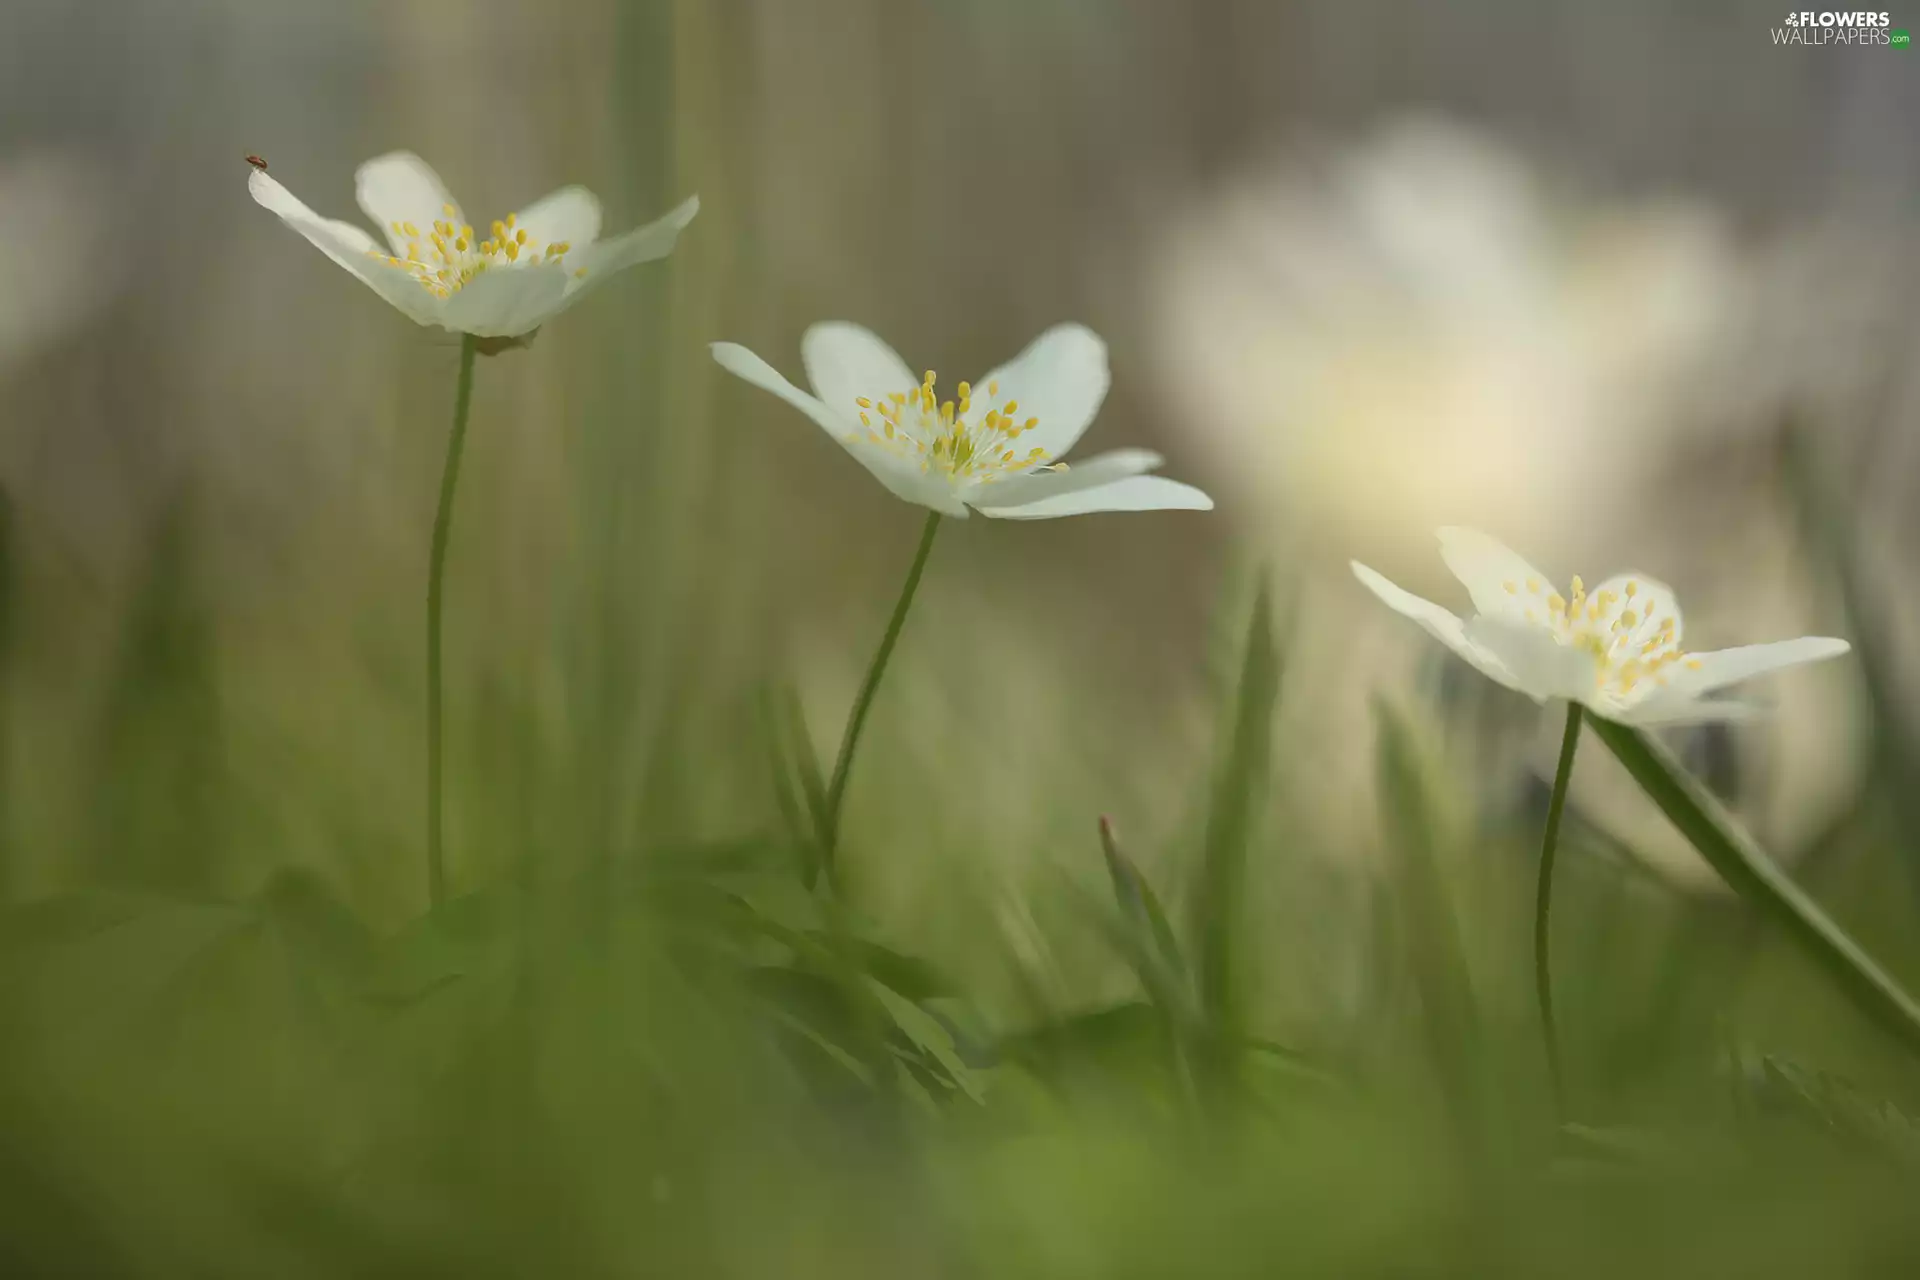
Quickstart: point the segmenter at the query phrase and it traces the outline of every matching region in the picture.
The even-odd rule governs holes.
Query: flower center
[[[491,238],[481,240],[471,225],[457,223],[460,213],[454,205],[443,205],[444,220],[436,221],[424,232],[412,222],[390,222],[393,235],[407,239],[407,252],[403,258],[371,250],[366,255],[407,271],[423,287],[440,299],[448,298],[488,270],[527,266],[562,265],[572,245],[568,242],[553,242],[542,247],[517,220],[517,215],[509,214],[504,222],[496,220],[491,225]],[[583,267],[574,271],[575,277],[584,277],[588,271]]]
[[[1676,639],[1677,613],[1657,616],[1658,604],[1635,580],[1627,580],[1621,593],[1603,589],[1589,598],[1579,575],[1572,577],[1567,598],[1554,591],[1546,594],[1544,619],[1538,609],[1527,608],[1526,621],[1545,626],[1557,641],[1588,653],[1595,663],[1595,687],[1622,696],[1630,694],[1641,681],[1652,680],[1663,687],[1667,684],[1666,670],[1677,662],[1697,670],[1701,664],[1679,647]],[[1524,583],[1525,594],[1538,597],[1544,588],[1536,579]],[[1509,594],[1520,595],[1524,584],[1508,581],[1502,584]]]
[[[847,436],[849,442],[865,442],[917,463],[923,474],[937,469],[951,481],[984,484],[1037,469],[1065,471],[1066,463],[1050,463],[1044,448],[1017,449],[1014,442],[1040,425],[1037,416],[1018,421],[1018,401],[998,403],[999,383],[989,383],[983,413],[970,384],[963,381],[957,385],[957,400],[940,401],[936,393],[936,373],[927,371],[919,388],[872,399],[858,396],[855,403],[863,429]]]

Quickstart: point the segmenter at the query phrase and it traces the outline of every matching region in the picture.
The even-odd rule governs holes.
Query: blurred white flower
[[[1579,554],[1563,515],[1573,475],[1588,527],[1600,527],[1644,498],[1640,483],[1658,462],[1699,363],[1740,307],[1736,266],[1717,222],[1694,207],[1670,203],[1616,207],[1554,203],[1547,185],[1519,160],[1467,130],[1436,120],[1416,120],[1388,128],[1368,146],[1321,167],[1297,160],[1245,179],[1197,207],[1174,228],[1150,286],[1167,400],[1219,462],[1219,474],[1292,545],[1306,531],[1351,554],[1387,557],[1419,532],[1466,519],[1493,522],[1555,554]]]
[[[596,241],[602,216],[597,198],[583,187],[566,187],[491,225],[485,236],[470,225],[438,176],[418,156],[397,151],[367,162],[357,171],[357,201],[367,216],[385,229],[391,253],[353,224],[320,217],[263,170],[252,171],[248,184],[253,198],[419,325],[433,325],[486,339],[525,336],[568,308],[620,269],[665,257],[700,207],[695,196],[655,222],[605,241]]]
[[[802,358],[815,394],[801,391],[754,353],[734,343],[713,344],[714,359],[729,372],[778,396],[809,416],[897,497],[963,519],[970,508],[993,518],[1039,519],[1098,512],[1172,509],[1211,510],[1213,500],[1194,487],[1148,474],[1164,460],[1148,450],[1130,449],[1102,453],[1072,467],[1058,460],[1083,436],[1103,401],[1110,383],[1105,343],[1079,325],[1060,325],[1044,333],[1017,357],[975,383],[959,382],[955,399],[940,402],[933,371],[916,379],[901,358],[876,335],[851,323],[815,324],[802,339]]]
[[[1540,702],[1565,698],[1605,718],[1633,725],[1667,725],[1739,718],[1755,710],[1750,704],[1705,696],[1738,682],[1782,669],[1842,655],[1851,648],[1844,640],[1814,637],[1690,654],[1681,649],[1681,614],[1668,587],[1642,574],[1621,574],[1598,584],[1590,596],[1577,575],[1564,598],[1536,568],[1494,539],[1468,529],[1440,529],[1441,557],[1470,594],[1477,613],[1465,621],[1438,605],[1408,593],[1364,565],[1353,563],[1354,574],[1391,608],[1414,620],[1485,675]]]

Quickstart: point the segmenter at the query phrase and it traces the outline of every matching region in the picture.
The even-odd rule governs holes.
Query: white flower
[[[386,232],[390,253],[355,225],[318,216],[263,170],[252,171],[248,184],[253,198],[417,323],[484,338],[511,338],[526,335],[569,307],[619,269],[665,257],[700,206],[695,196],[656,222],[598,243],[601,215],[597,198],[583,187],[565,187],[480,232],[470,224],[435,172],[415,155],[397,151],[366,162],[357,172],[356,193],[360,208]]]
[[[1380,555],[1468,512],[1555,551],[1581,551],[1562,519],[1563,475],[1584,476],[1589,512],[1635,519],[1648,483],[1691,424],[1703,366],[1742,318],[1740,261],[1714,214],[1694,204],[1660,198],[1627,204],[1577,198],[1581,190],[1459,125],[1417,117],[1386,126],[1361,146],[1321,156],[1291,150],[1232,178],[1173,219],[1148,284],[1164,404],[1246,500],[1239,508],[1293,556],[1312,542]]]
[[[1641,574],[1622,574],[1599,583],[1590,595],[1577,575],[1564,598],[1539,571],[1495,539],[1467,529],[1440,529],[1441,558],[1470,593],[1476,614],[1464,621],[1440,606],[1405,591],[1362,564],[1352,563],[1355,576],[1393,609],[1414,620],[1485,675],[1540,702],[1559,698],[1579,703],[1604,718],[1638,726],[1736,719],[1755,710],[1751,704],[1705,697],[1727,686],[1775,670],[1843,655],[1851,648],[1845,640],[1813,637],[1700,653],[1682,651],[1681,615],[1670,588]]]
[[[1039,519],[1105,511],[1211,510],[1213,500],[1193,486],[1146,474],[1161,465],[1161,456],[1141,448],[1112,451],[1069,466],[1059,460],[1086,432],[1110,384],[1104,341],[1081,325],[1060,325],[1045,332],[1017,357],[975,383],[959,382],[954,398],[939,400],[933,371],[917,379],[896,353],[873,333],[850,323],[815,324],[802,339],[802,358],[815,394],[808,396],[748,349],[731,343],[714,343],[713,354],[722,367],[798,408],[835,438],[896,497],[963,519],[971,508],[994,518]]]

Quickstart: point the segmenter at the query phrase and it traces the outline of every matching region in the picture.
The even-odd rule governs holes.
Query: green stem
[[[428,776],[427,789],[428,876],[430,904],[437,909],[446,897],[442,802],[443,756],[442,729],[442,627],[443,577],[453,503],[469,414],[477,341],[473,335],[463,335],[454,416],[444,463],[431,548],[427,603],[428,693]]]
[[[1580,704],[1570,702],[1543,836],[1536,893],[1534,940],[1536,989],[1556,1114],[1564,1119],[1565,1109],[1564,1083],[1553,1006],[1549,954],[1549,922],[1552,887],[1552,875],[1559,834],[1578,741],[1582,715]]]
[[[931,550],[941,517],[938,511],[929,511],[916,554],[880,645],[854,703],[841,743],[827,792],[819,832],[821,862],[830,886],[835,882],[835,855],[844,796],[856,747],[869,709],[907,616]]]

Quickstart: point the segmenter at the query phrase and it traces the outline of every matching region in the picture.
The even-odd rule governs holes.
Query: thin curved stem
[[[442,614],[444,569],[453,505],[469,414],[477,341],[473,335],[463,335],[454,416],[445,457],[431,547],[427,602],[428,725],[427,840],[429,903],[436,909],[446,900],[442,800],[443,758],[442,727]]]
[[[1580,704],[1570,702],[1543,837],[1537,882],[1534,933],[1536,987],[1556,1114],[1565,1118],[1565,1090],[1553,1006],[1549,954],[1549,923],[1553,869],[1559,833],[1578,740],[1582,714]]]
[[[819,828],[820,856],[830,887],[834,882],[836,849],[843,801],[855,750],[871,704],[903,626],[928,559],[942,517],[938,511],[929,511],[915,556],[884,635],[853,705],[829,784]]]

